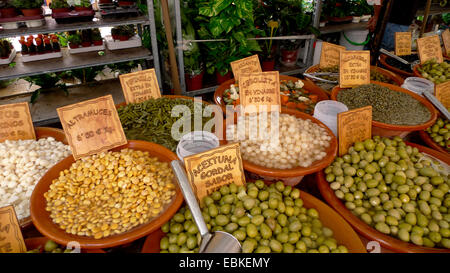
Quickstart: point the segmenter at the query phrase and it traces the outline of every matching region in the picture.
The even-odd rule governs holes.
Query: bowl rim
[[[373,126],[381,128],[390,130],[409,131],[416,131],[423,130],[431,126],[436,120],[438,115],[437,111],[432,104],[422,97],[417,94],[413,92],[395,85],[388,84],[380,82],[375,81],[371,81],[370,83],[386,87],[393,91],[405,93],[417,100],[425,106],[430,112],[431,116],[429,120],[421,124],[415,125],[394,125],[373,120],[372,121]],[[337,86],[332,89],[331,99],[337,101],[337,96],[340,91],[348,88],[341,88]]]
[[[404,242],[394,237],[381,233],[364,222],[346,208],[344,204],[335,194],[325,179],[324,170],[316,173],[317,186],[322,196],[329,205],[336,211],[360,234],[364,237],[370,240],[377,241],[385,248],[398,252],[405,253],[450,253],[450,250],[436,248],[424,247]],[[420,152],[433,156],[450,165],[450,157],[437,151],[414,143],[406,142],[407,145],[418,148]]]
[[[324,124],[319,120],[308,114],[298,111],[291,109],[285,108],[281,108],[281,114],[287,114],[292,115],[298,118],[304,119],[308,119],[317,124],[326,130],[331,137],[330,144],[326,151],[326,156],[322,160],[318,160],[314,161],[312,165],[308,167],[297,167],[289,169],[285,169],[269,168],[257,165],[246,160],[242,159],[243,163],[244,170],[260,175],[265,176],[280,178],[298,177],[313,173],[321,170],[325,168],[333,161],[337,154],[338,146],[336,137],[330,129]],[[226,133],[227,123],[225,118],[224,122],[224,139],[221,144],[226,144],[230,142],[226,140]],[[234,119],[234,124],[236,124],[238,120]]]
[[[326,210],[328,213],[333,215],[336,220],[336,228],[345,228],[348,233],[352,238],[352,244],[357,244],[358,249],[354,249],[353,252],[348,253],[367,253],[367,250],[364,245],[361,239],[357,233],[349,223],[336,211],[330,206],[323,201],[312,195],[304,191],[300,190],[300,199],[302,199],[305,207],[309,208],[313,207],[319,211],[319,218],[320,220],[321,211]],[[160,236],[164,236],[165,234],[161,229],[157,229],[147,236],[141,249],[141,253],[153,253],[146,250],[153,247],[157,244],[159,247],[159,242],[155,242],[153,237]],[[345,245],[345,242],[339,242],[339,244]],[[326,226],[331,229],[329,225]],[[335,229],[332,229],[334,233]],[[323,222],[323,220],[320,221]]]
[[[125,244],[136,240],[145,236],[160,227],[166,220],[171,218],[179,208],[183,201],[183,196],[177,183],[175,183],[176,189],[176,193],[170,204],[167,204],[165,210],[159,215],[146,223],[139,225],[128,231],[120,234],[114,235],[99,239],[95,239],[91,237],[68,234],[52,221],[44,206],[46,202],[43,193],[47,191],[52,182],[59,174],[65,164],[71,165],[75,161],[72,154],[51,168],[37,183],[30,199],[30,206],[31,218],[37,230],[46,237],[60,244],[66,245],[71,241],[77,241],[83,249],[92,249],[107,248]],[[163,161],[170,163],[173,160],[178,160],[176,154],[159,144],[137,140],[128,140],[127,144],[112,149],[109,151],[119,151],[126,148],[131,149],[148,151],[159,150],[157,154],[152,156],[160,158],[162,154],[166,157]],[[142,149],[143,146],[147,148]]]
[[[380,63],[384,66],[389,70],[405,77],[413,77],[414,75],[414,71],[412,72],[408,72],[397,68],[388,64],[387,65],[386,59],[387,61],[388,56],[384,54],[380,54],[380,58],[379,59]]]
[[[39,237],[31,237],[24,239],[27,250],[31,250],[29,249],[29,245],[34,245],[37,243],[38,245],[42,244],[46,242],[51,239],[41,236]],[[81,249],[81,252],[84,253],[107,253],[102,249]],[[43,244],[40,248],[40,252],[42,250],[41,248],[43,248]]]
[[[422,129],[419,133],[420,138],[431,148],[438,151],[449,155],[450,157],[450,152],[447,151],[436,143],[437,142],[434,142],[427,132],[423,130]]]

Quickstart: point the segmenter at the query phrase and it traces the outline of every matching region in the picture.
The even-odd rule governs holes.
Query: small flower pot
[[[225,82],[226,81],[230,80],[232,78],[232,74],[231,71],[230,71],[224,75],[222,76],[217,70],[216,72],[216,78],[217,82],[219,85]]]
[[[1,18],[12,18],[17,16],[18,15],[16,9],[14,8],[4,8],[0,9]]]
[[[40,8],[35,8],[33,9],[21,9],[22,12],[25,17],[36,16],[37,16],[42,14],[42,9]]]
[[[128,36],[118,35],[118,39],[121,41],[126,41],[130,39],[130,37]]]
[[[360,22],[362,17],[358,16],[353,16],[352,22],[355,23],[359,23]]]
[[[96,46],[100,46],[104,43],[103,42],[102,40],[97,40],[99,41],[93,41],[93,45]]]
[[[75,48],[79,48],[79,44],[74,44],[69,42],[69,47],[73,49]]]
[[[91,46],[91,42],[83,42],[81,43],[82,47],[90,47]]]
[[[364,22],[365,22],[369,21],[372,16],[373,15],[364,15],[361,17],[361,21]]]
[[[99,3],[102,4],[107,4],[112,3],[112,0],[100,0]]]
[[[92,7],[75,7],[75,11],[88,11],[92,9]]]
[[[297,57],[298,49],[292,50],[287,50],[283,49],[281,50],[282,56],[282,62],[284,63],[288,63],[288,64],[292,63],[296,63],[297,59]]]
[[[328,22],[326,21],[322,21],[319,23],[319,27],[325,27]]]
[[[262,61],[262,70],[265,71],[274,71],[275,64],[275,60],[274,59],[272,60],[266,60]]]
[[[52,11],[52,13],[57,13],[70,12],[70,8],[55,8],[51,9]]]
[[[132,1],[120,1],[118,2],[119,6],[130,6],[136,3]]]
[[[119,40],[119,35],[115,34],[112,35],[113,40]]]
[[[202,84],[204,73],[204,71],[203,70],[200,74],[196,75],[185,74],[185,78],[187,87],[187,90],[190,91],[201,89],[203,86],[203,82]]]

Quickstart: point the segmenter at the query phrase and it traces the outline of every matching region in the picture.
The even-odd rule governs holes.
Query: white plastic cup
[[[402,86],[401,87],[405,89],[409,90],[423,97],[422,93],[424,92],[428,92],[432,94],[434,93],[434,83],[426,79],[417,77],[408,77],[404,82]]]
[[[192,155],[196,154],[213,149],[219,147],[219,140],[215,134],[205,131],[194,131],[184,135],[180,140],[176,150],[177,155],[182,162],[183,158]]]
[[[337,116],[339,113],[348,111],[348,107],[344,104],[340,102],[331,100],[324,100],[316,104],[313,117],[319,120],[323,123],[333,132],[336,137],[338,133],[337,124]]]

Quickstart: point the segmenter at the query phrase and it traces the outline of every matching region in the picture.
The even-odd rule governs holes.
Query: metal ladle
[[[184,168],[178,160],[172,160],[171,165],[185,200],[188,205],[195,222],[202,238],[201,244],[199,250],[200,253],[240,253],[242,250],[241,245],[235,237],[229,233],[221,231],[217,231],[213,233],[209,232],[198,203],[186,175]]]

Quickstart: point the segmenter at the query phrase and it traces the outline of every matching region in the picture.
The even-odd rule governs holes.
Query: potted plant
[[[70,6],[67,2],[66,0],[52,0],[51,4],[50,5],[51,10],[52,8],[52,13],[67,12],[71,11],[70,10]]]
[[[273,71],[275,66],[276,47],[273,42],[275,40],[269,39],[271,40],[264,40],[262,46],[262,51],[260,55],[262,60],[262,70],[265,71]],[[270,33],[268,37],[274,37],[278,29],[279,25],[278,21],[270,20],[267,24],[270,30]]]
[[[92,42],[91,41],[91,30],[89,29],[84,29],[86,30],[81,30],[81,46],[83,47],[87,47],[91,46]]]
[[[374,10],[373,6],[369,5],[366,1],[361,0],[362,4],[361,2],[362,14],[361,21],[366,22],[371,18],[374,11]]]
[[[25,17],[41,15],[42,13],[42,7],[43,1],[39,0],[12,0],[11,3],[13,6],[21,10],[21,11]]]
[[[5,0],[0,2],[0,17],[3,18],[12,18],[18,16],[16,8],[12,6],[9,2]]]
[[[112,3],[112,0],[99,0],[99,4],[108,4]]]
[[[339,23],[344,22],[351,21],[353,17],[349,14],[352,9],[352,1],[342,0],[326,0],[328,1],[324,1],[323,10],[323,14],[328,17],[328,21]]]
[[[78,48],[80,46],[81,42],[81,38],[79,34],[75,32],[70,34],[69,35],[67,39],[69,43],[69,47],[72,48]]]
[[[122,25],[124,26],[119,26],[115,27],[111,30],[111,34],[114,40],[126,41],[128,40],[135,35],[135,30],[134,25]]]
[[[91,3],[90,0],[80,0],[79,3],[75,2],[74,7],[75,11],[87,11],[92,9]]]
[[[97,28],[93,29],[92,28],[91,36],[91,40],[95,47],[96,46],[101,46],[103,44],[103,40],[99,29]]]
[[[12,51],[12,46],[9,40],[5,39],[0,39],[0,58],[3,59],[8,59]]]
[[[135,4],[136,2],[137,1],[130,0],[122,1],[124,0],[119,0],[118,3],[119,6],[131,6]]]
[[[359,23],[361,20],[361,16],[363,15],[363,11],[362,2],[366,1],[365,0],[363,1],[357,0],[359,1],[353,1],[351,4],[351,14],[353,17],[352,22],[355,23]]]
[[[185,69],[185,81],[187,86],[187,90],[189,91],[201,89],[203,86],[203,79],[204,73],[203,64],[201,61],[201,54],[200,49],[198,43],[193,43],[191,42],[186,44],[183,48],[184,63]],[[182,12],[182,23],[183,27],[182,34],[184,40],[196,40],[196,33],[194,28],[190,20]]]

